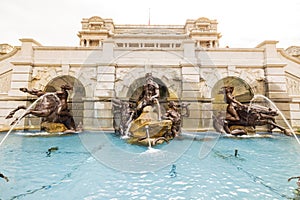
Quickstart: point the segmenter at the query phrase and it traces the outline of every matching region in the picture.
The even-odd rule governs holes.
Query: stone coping
[[[14,131],[39,131],[40,129],[40,127],[38,126],[27,126],[23,127],[18,127],[14,128]],[[114,132],[114,129],[112,128],[106,128],[100,129],[88,127],[89,128],[85,128],[84,131],[89,131],[93,132],[98,131],[108,133]],[[207,134],[207,132],[215,132],[207,129],[203,129],[203,128],[201,129],[185,129],[187,133],[195,133],[195,132],[200,134],[203,133]],[[4,133],[9,131],[10,130],[7,126],[7,128],[0,128],[0,134]],[[296,135],[300,136],[300,128],[294,128],[294,131]],[[256,130],[259,132],[266,132],[266,130],[260,129]],[[273,131],[273,133],[276,133],[281,134],[281,132],[279,131]]]

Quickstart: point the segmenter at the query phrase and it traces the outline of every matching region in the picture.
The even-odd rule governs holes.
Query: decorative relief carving
[[[247,82],[251,87],[253,90],[253,92],[260,94],[264,94],[265,92],[265,79],[264,70],[262,69],[245,69],[247,70],[242,70],[239,77],[243,80]]]
[[[12,75],[11,71],[8,72],[0,75],[0,85],[1,85],[0,89],[0,93],[8,93],[8,92],[10,89],[10,84],[8,83],[11,83],[11,73]]]
[[[32,80],[32,81],[36,81],[41,79],[43,76],[44,78],[47,72],[47,68],[45,67],[35,67],[34,69],[33,67]]]
[[[91,17],[88,21],[89,25],[88,28],[89,26],[89,30],[99,30],[103,28],[105,23],[103,19],[97,16],[95,16]]]
[[[0,55],[2,55],[10,53],[12,50],[13,52],[13,49],[14,47],[8,44],[0,44]]]
[[[264,81],[265,79],[264,70],[262,69],[259,69],[255,70],[251,70],[250,75],[251,73],[254,77],[256,81]]]
[[[296,57],[300,57],[300,46],[292,46],[290,47],[285,50],[285,51],[292,56]]]
[[[201,17],[197,19],[196,22],[197,24],[197,22],[200,23],[209,23],[212,21],[205,17]]]
[[[50,77],[49,70],[50,72],[49,68],[45,67],[34,67],[33,69],[31,82],[31,86],[34,88],[40,88],[42,84],[44,86],[47,82],[49,75]]]
[[[104,21],[101,17],[97,16],[94,16],[88,19],[90,20],[87,21],[92,22],[103,22]]]
[[[290,76],[286,76],[287,88],[289,95],[300,95],[300,79],[295,77]]]
[[[210,89],[208,85],[207,86],[207,82],[204,78],[200,77],[199,80],[198,86],[199,90],[199,96],[202,98],[209,98],[210,94]]]

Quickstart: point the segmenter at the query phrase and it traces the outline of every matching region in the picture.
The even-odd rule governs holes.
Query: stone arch
[[[228,76],[216,82],[212,89],[211,94],[212,99],[213,97],[213,109],[215,112],[223,110],[227,110],[226,109],[227,104],[224,101],[224,95],[219,93],[220,92],[222,87],[226,86],[230,86],[234,87],[233,95],[236,99],[242,103],[249,103],[252,98],[253,98],[254,94],[253,90],[249,84],[244,80],[238,77],[232,76]]]
[[[239,70],[235,70],[233,74],[229,76],[228,75],[227,76],[228,72],[224,73],[222,77],[224,79],[228,77],[234,77],[238,78],[242,80],[251,87],[252,90],[255,94],[264,92],[264,81],[263,81],[265,78],[263,69],[256,69],[246,68],[248,69]]]
[[[143,90],[143,86],[146,82],[145,75],[146,73],[144,69],[139,69],[135,68],[134,72],[128,72],[126,76],[122,77],[123,78],[116,82],[115,89],[115,94],[117,98],[125,99],[133,103],[137,103],[138,98]],[[163,114],[168,107],[167,102],[171,100],[180,101],[180,96],[181,88],[180,81],[174,81],[174,77],[178,76],[175,71],[169,70],[168,69],[168,73],[162,73],[158,70],[151,70],[155,82],[159,85],[160,91],[160,97],[159,99],[162,111]]]
[[[88,21],[89,22],[103,22],[104,21],[101,17],[97,16],[93,16],[89,18]]]
[[[116,73],[118,77],[115,83],[115,97],[120,98],[127,99],[131,97],[136,88],[142,87],[145,83],[145,74],[147,73],[144,68],[136,68],[134,69],[122,69],[122,71],[117,71]],[[181,93],[181,87],[180,76],[179,72],[170,68],[163,68],[163,74],[161,69],[156,69],[150,70],[153,76],[155,81],[165,89],[161,92],[168,92],[167,98],[174,100],[178,99]],[[162,93],[161,96],[165,96]]]
[[[143,90],[143,86],[145,83],[145,79],[146,78],[142,77],[135,80],[134,81],[129,87],[126,96],[129,97],[129,101],[136,102],[138,99]],[[155,77],[153,77],[154,82],[156,82],[159,86],[160,92],[160,96],[159,100],[163,102],[168,100],[166,99],[168,99],[170,95],[167,87],[159,78]]]
[[[142,94],[143,90],[143,86],[146,82],[145,81],[145,77],[141,77],[139,78],[134,80],[127,90],[127,95],[126,95],[129,99],[129,101],[133,103],[137,103],[139,96]],[[166,85],[160,78],[153,76],[153,80],[159,85],[160,97],[158,98],[160,103],[161,112],[164,113],[165,113],[168,107],[168,103],[167,105],[168,100],[170,97],[170,93],[167,86]]]
[[[64,76],[59,76],[54,78],[48,82],[44,89],[45,92],[54,92],[60,90],[61,85],[68,84],[73,87],[73,90],[69,93],[68,102],[69,109],[70,109],[73,115],[76,125],[83,122],[84,106],[84,101],[83,101],[86,96],[86,91],[84,85],[79,80],[72,76],[66,75],[62,75]]]
[[[57,80],[58,77],[72,77],[82,84],[84,86],[85,92],[87,98],[92,98],[94,94],[94,90],[96,83],[96,81],[90,77],[95,77],[96,72],[96,68],[95,67],[87,68],[80,68],[69,70],[69,72],[65,74],[62,73],[61,67],[55,67],[51,68],[47,67],[35,67],[34,70],[33,74],[33,78],[31,82],[32,88],[40,89],[44,91],[46,91],[46,85],[48,88],[47,90],[51,90],[49,89],[50,85],[48,84],[54,80]],[[59,89],[60,85],[58,88]]]

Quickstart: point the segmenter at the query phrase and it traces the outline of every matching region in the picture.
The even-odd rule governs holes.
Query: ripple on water
[[[230,199],[280,199],[285,195],[289,197],[293,196],[292,191],[296,185],[295,182],[287,182],[287,178],[296,174],[300,167],[300,158],[298,145],[290,138],[281,137],[267,138],[249,138],[241,140],[233,140],[226,138],[221,138],[205,158],[199,158],[199,152],[203,142],[193,142],[189,149],[177,160],[162,169],[146,173],[129,173],[110,168],[97,161],[90,153],[85,150],[77,136],[43,138],[18,136],[11,135],[1,150],[0,162],[1,172],[8,176],[12,182],[5,183],[0,181],[0,188],[6,190],[5,194],[0,193],[0,199],[12,199],[13,197],[25,199],[40,199],[45,196],[49,199],[64,199],[67,190],[70,199],[97,199]],[[47,149],[52,146],[59,146],[58,150],[52,153],[50,157],[45,156]],[[173,163],[176,165],[177,177],[170,177],[169,173]],[[235,158],[233,154],[236,147],[239,151],[239,157]]]

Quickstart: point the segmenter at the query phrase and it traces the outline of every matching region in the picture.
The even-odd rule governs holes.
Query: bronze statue
[[[237,107],[243,107],[244,105],[240,103],[240,102],[236,100],[232,94],[234,87],[224,87],[224,100],[228,105],[226,111],[226,117],[225,119],[229,121],[239,121],[240,119],[238,114],[236,110]]]
[[[41,98],[34,107],[30,109],[23,114],[21,118],[17,118],[10,124],[12,125],[23,118],[30,114],[42,118],[42,122],[47,122],[60,123],[64,124],[67,129],[70,130],[75,131],[76,129],[75,123],[73,117],[68,108],[67,102],[68,96],[68,91],[73,88],[68,85],[62,85],[61,90],[54,93],[47,93],[43,91],[35,89],[29,90],[26,88],[20,88],[21,91]],[[6,117],[6,119],[12,118],[17,111],[21,109],[27,109],[27,106],[19,106],[9,113]]]
[[[228,134],[237,135],[242,135],[247,134],[245,130],[239,129],[231,130],[230,127],[235,126],[242,126],[246,127],[247,126],[255,128],[257,126],[269,125],[269,130],[271,133],[273,129],[276,128],[280,129],[285,135],[290,135],[285,128],[275,123],[275,117],[279,114],[274,110],[261,106],[253,106],[249,107],[240,103],[240,102],[236,100],[232,94],[234,89],[233,87],[226,86],[221,89],[220,94],[224,94],[224,101],[228,104],[225,115],[221,111],[217,116],[213,116],[213,124],[215,129],[219,132],[223,132],[222,129]]]
[[[113,126],[116,134],[129,136],[127,141],[132,144],[136,144],[149,145],[149,143],[153,145],[160,144],[167,141],[167,143],[181,132],[182,120],[183,117],[188,117],[190,112],[188,108],[189,104],[181,103],[183,104],[178,104],[173,101],[169,102],[169,108],[165,114],[161,116],[160,104],[158,99],[160,94],[159,85],[153,81],[152,73],[148,73],[145,75],[147,84],[143,85],[143,90],[136,103],[136,104],[126,101],[118,99],[112,99],[113,121]],[[156,106],[157,111],[152,107]],[[156,115],[158,112],[158,118]]]
[[[137,108],[136,113],[137,111],[137,116],[142,112],[143,108],[149,105],[154,106],[152,105],[157,105],[158,119],[161,120],[161,114],[159,101],[158,99],[160,94],[159,93],[159,86],[153,79],[152,73],[147,73],[146,76],[146,83],[143,87],[143,91],[139,98],[138,99]]]
[[[123,135],[125,135],[128,130],[129,125],[132,120],[133,120],[134,112],[135,114],[134,109],[132,103],[125,102],[118,99],[112,99],[112,103],[114,116],[113,125],[116,133]]]
[[[169,108],[165,114],[164,113],[163,119],[168,119],[172,121],[172,125],[171,130],[172,136],[173,138],[179,134],[180,133],[181,125],[181,114],[179,113],[178,106],[174,101],[170,101],[168,105]]]
[[[296,185],[297,183],[297,187],[298,188],[294,189],[293,193],[295,194],[295,197],[292,199],[299,199],[300,195],[300,176],[295,176],[297,177],[291,177],[288,179],[288,183],[289,182],[294,179],[297,179]]]
[[[127,131],[128,133],[128,129],[130,124],[133,119],[134,113],[135,113],[134,110],[132,103],[130,103],[124,102],[122,105],[121,123],[122,130],[123,129],[125,132],[121,134],[124,134],[122,135],[126,134]]]
[[[75,122],[71,113],[68,107],[68,101],[67,103],[68,97],[68,90],[72,90],[72,87],[66,84],[61,86],[61,91],[54,92],[58,97],[60,99],[60,103],[58,107],[57,114],[59,116],[57,122],[60,123],[64,124],[68,130],[75,130],[76,129]]]
[[[296,183],[297,183],[298,188],[300,189],[300,176],[295,176],[297,177],[290,177],[288,180],[289,183],[292,179],[298,179]]]
[[[116,134],[121,134],[121,131],[124,131],[122,130],[121,129],[120,123],[121,125],[122,115],[122,111],[123,113],[122,108],[123,108],[122,105],[122,101],[118,99],[113,99],[111,100],[112,104],[113,118],[113,127],[115,131]]]
[[[60,104],[60,101],[58,97],[57,97],[53,94],[45,95],[45,92],[43,92],[39,90],[33,89],[34,90],[29,90],[25,88],[20,88],[21,91],[26,92],[30,94],[35,95],[42,98],[34,107],[26,112],[22,117],[23,118],[30,114],[31,114],[38,117],[42,117],[42,121],[54,122],[57,121],[58,116],[57,116],[55,111],[58,109],[58,105]],[[26,106],[22,105],[20,106],[19,106],[8,114],[6,117],[6,119],[12,118],[17,111],[21,109],[27,110],[26,109],[28,108]],[[16,118],[11,124],[11,125],[15,124],[18,120],[22,120],[18,118]]]
[[[168,119],[172,121],[171,134],[171,135],[173,138],[178,135],[181,131],[182,121],[182,117],[188,117],[190,112],[188,108],[189,104],[185,104],[183,103],[180,105],[179,105],[173,101],[170,101],[168,105],[169,109],[166,112],[163,117],[163,119]],[[185,110],[185,112],[183,115],[182,111]]]

